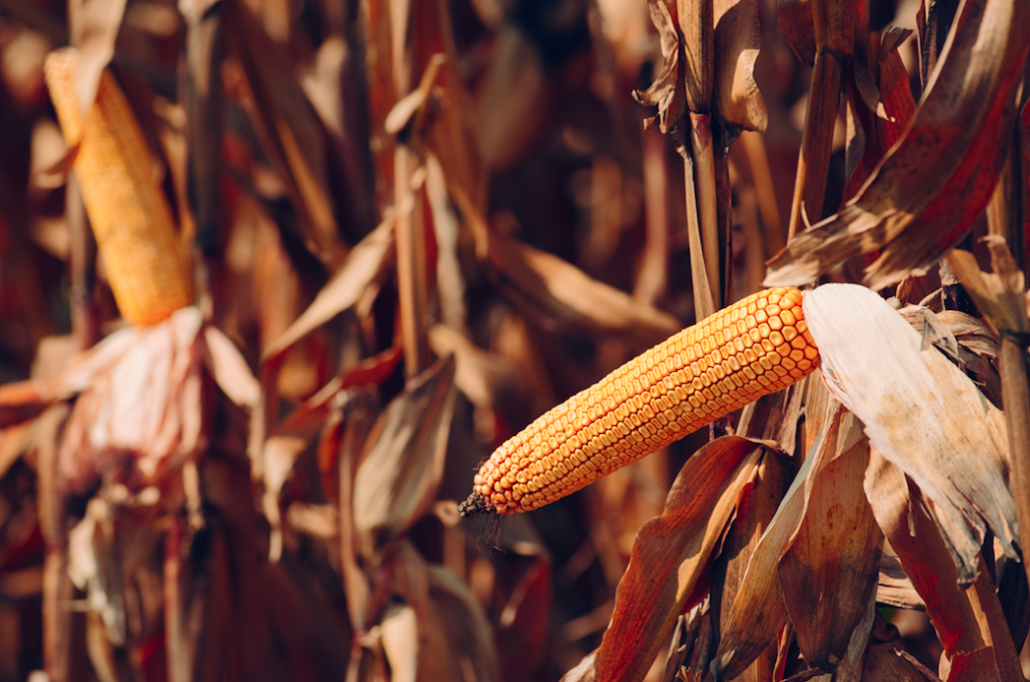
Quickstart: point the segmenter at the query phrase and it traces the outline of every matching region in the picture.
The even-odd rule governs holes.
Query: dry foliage
[[[1029,260],[1030,232],[1030,2],[1014,0],[0,0],[0,680],[74,682],[289,680],[406,681],[1022,680],[1030,670],[1030,584],[1021,558],[1030,522]],[[805,285],[804,315],[821,357],[819,371],[539,511],[484,521],[460,518],[479,461],[539,415],[666,337],[763,287]],[[55,50],[76,67],[45,83],[43,60]],[[162,255],[182,280],[172,293],[161,282]],[[114,91],[121,122],[97,114]],[[152,285],[165,311],[133,297]]]

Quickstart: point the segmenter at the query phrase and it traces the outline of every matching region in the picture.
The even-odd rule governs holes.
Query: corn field
[[[1007,0],[0,0],[0,682],[534,682],[829,682],[1030,680],[1030,580],[1021,556],[1030,534],[1030,63],[1030,1]]]

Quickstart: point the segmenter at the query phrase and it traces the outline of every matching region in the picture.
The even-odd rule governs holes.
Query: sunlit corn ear
[[[803,317],[801,290],[779,288],[758,292],[662,342],[548,412],[499,447],[482,466],[475,479],[475,492],[463,506],[463,513],[486,512],[504,514],[535,509],[556,500],[683,437],[762,396],[783,389],[810,373],[818,364],[819,355]]]
[[[74,168],[81,184],[83,198],[115,299],[124,318],[135,325],[150,325],[166,319],[175,311],[192,303],[192,285],[189,256],[177,235],[168,202],[154,176],[153,165],[144,137],[124,95],[109,71],[103,71],[95,103],[87,114],[81,111],[75,88],[79,64],[79,54],[71,48],[50,53],[45,63],[46,82],[65,137],[70,146],[79,145]]]

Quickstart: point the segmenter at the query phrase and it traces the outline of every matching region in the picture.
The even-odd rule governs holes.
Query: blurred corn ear
[[[114,296],[124,318],[132,324],[143,326],[158,323],[193,301],[189,254],[178,237],[168,202],[154,176],[152,163],[144,137],[124,95],[109,71],[102,73],[95,103],[87,113],[81,110],[75,87],[80,61],[77,51],[69,48],[50,53],[45,64],[46,81],[66,141],[76,155],[73,167],[79,179],[83,198]]]

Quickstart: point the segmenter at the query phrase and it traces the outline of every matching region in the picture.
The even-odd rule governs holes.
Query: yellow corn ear
[[[73,167],[79,179],[84,202],[115,299],[124,318],[134,325],[150,325],[164,320],[176,310],[192,303],[192,280],[189,253],[177,234],[168,202],[155,177],[153,162],[143,135],[124,95],[108,70],[102,73],[95,103],[87,114],[82,111],[75,88],[79,67],[79,54],[71,48],[52,52],[45,61],[46,82],[66,140],[70,146],[80,145]]]
[[[570,493],[673,442],[764,395],[776,392],[798,381],[818,366],[819,354],[804,319],[801,291],[793,288],[777,288],[756,293],[664,341],[551,410],[501,445],[483,464],[475,478],[474,492],[460,508],[464,515],[486,512],[505,514],[536,509]]]

